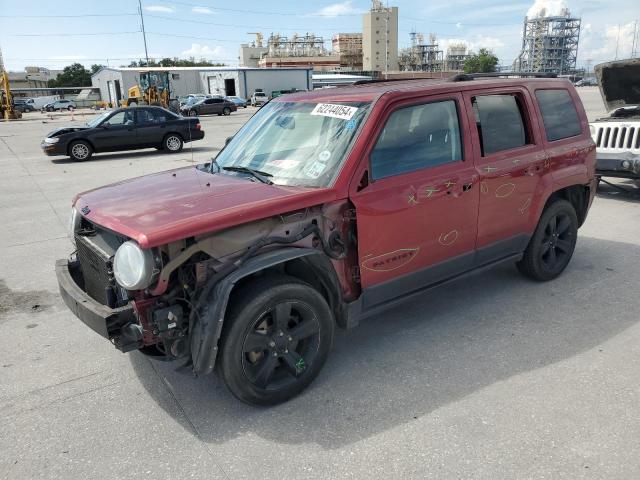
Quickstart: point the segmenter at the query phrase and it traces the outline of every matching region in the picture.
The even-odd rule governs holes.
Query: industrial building
[[[375,71],[382,72],[395,71],[399,70],[398,55],[398,7],[385,7],[381,0],[372,0],[372,6],[370,10],[363,15],[363,30],[362,34],[363,56],[363,70],[368,71]]]
[[[341,69],[356,71],[362,70],[363,66],[363,37],[362,33],[337,33],[332,38],[332,52],[340,57],[340,63]]]
[[[556,16],[547,15],[544,9],[539,12],[538,17],[532,18],[525,17],[523,32],[522,50],[514,63],[514,68],[519,71],[528,72],[552,73],[560,75],[565,75],[575,73],[581,25],[581,18],[572,17],[568,9],[563,9],[560,15]]]
[[[434,34],[430,34],[428,41],[424,41],[424,34],[413,31],[410,33],[411,43],[411,47],[404,49],[400,52],[399,65],[401,71],[422,72],[458,72],[463,70],[465,61],[469,58],[470,53],[466,44],[462,43],[452,44],[448,46],[446,53],[440,48],[438,43],[437,38]]]
[[[280,68],[275,69],[263,68],[231,67],[167,67],[137,68],[129,67],[117,68],[103,67],[91,77],[92,86],[99,88],[103,100],[112,104],[119,104],[120,100],[126,99],[128,90],[139,83],[141,71],[165,71],[169,73],[172,98],[193,93],[201,93],[225,95],[230,96],[235,95],[247,98],[256,90],[261,89],[269,95],[272,91],[293,89],[308,90],[312,88],[312,67]]]

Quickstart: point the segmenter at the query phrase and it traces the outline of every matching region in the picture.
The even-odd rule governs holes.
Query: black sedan
[[[213,98],[205,98],[194,103],[190,104],[186,104],[182,106],[181,111],[182,115],[187,116],[197,116],[206,114],[229,115],[233,112],[237,111],[237,105],[233,102],[221,97],[215,97]]]
[[[151,148],[156,148],[171,153],[180,152],[185,142],[203,139],[204,135],[198,118],[183,118],[163,108],[150,106],[124,108],[105,112],[83,126],[60,128],[48,134],[41,144],[44,153],[50,156],[65,155],[76,161],[86,161],[95,153]]]

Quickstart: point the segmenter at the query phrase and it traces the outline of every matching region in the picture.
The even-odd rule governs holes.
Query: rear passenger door
[[[521,252],[526,248],[529,236],[532,232],[529,219],[534,196],[541,186],[540,181],[546,158],[540,137],[540,131],[531,97],[525,88],[509,88],[466,92],[464,96],[471,121],[475,123],[472,133],[476,169],[480,178],[480,198],[478,220],[478,235],[476,247],[478,251],[477,264],[486,263]]]
[[[141,108],[139,106],[136,111],[137,136],[139,147],[155,147],[161,145],[166,131],[166,119],[162,111],[154,109]]]
[[[356,208],[358,236],[358,249],[364,308],[370,309],[469,269],[472,265],[476,236],[476,225],[479,193],[468,133],[469,126],[460,94],[454,94],[409,100],[396,104],[385,113],[363,161],[367,162],[368,182],[364,188],[352,188],[351,199]]]

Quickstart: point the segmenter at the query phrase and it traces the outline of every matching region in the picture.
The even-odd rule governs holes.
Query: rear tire
[[[82,140],[78,140],[71,143],[69,147],[69,156],[72,160],[80,162],[81,161],[85,161],[90,159],[93,153],[93,150],[91,146],[88,142]]]
[[[163,150],[169,153],[176,153],[181,151],[184,143],[182,138],[177,134],[168,134],[164,139],[162,145],[162,150]]]
[[[198,112],[194,110],[190,110],[188,113],[188,116],[193,117],[194,117],[198,116]]]
[[[335,324],[333,314],[327,303],[320,293],[309,285],[295,278],[286,276],[266,276],[243,287],[235,295],[227,316],[222,338],[218,372],[233,395],[246,403],[266,406],[284,402],[299,394],[314,380],[325,362],[332,344]]]
[[[231,109],[227,107],[226,106],[223,110],[223,115],[228,116],[231,114]]]
[[[535,232],[531,239],[522,259],[517,264],[518,269],[526,276],[536,281],[548,281],[557,277],[564,271],[572,257],[577,240],[578,222],[577,215],[572,204],[565,200],[557,200],[546,208],[541,216]]]

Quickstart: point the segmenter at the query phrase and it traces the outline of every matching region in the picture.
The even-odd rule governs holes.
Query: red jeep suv
[[[515,262],[522,273],[535,280],[550,281],[562,273],[574,252],[578,229],[585,220],[595,192],[595,148],[582,104],[569,81],[549,78],[482,78],[462,75],[448,80],[375,81],[350,87],[288,95],[269,102],[246,123],[211,163],[153,174],[80,194],[73,202],[71,232],[77,251],[69,259],[57,261],[56,270],[62,298],[79,319],[124,352],[135,350],[173,360],[199,375],[217,372],[234,395],[245,402],[264,405],[282,402],[301,392],[317,376],[329,353],[335,327],[352,328],[365,318],[461,276],[503,262]]]

